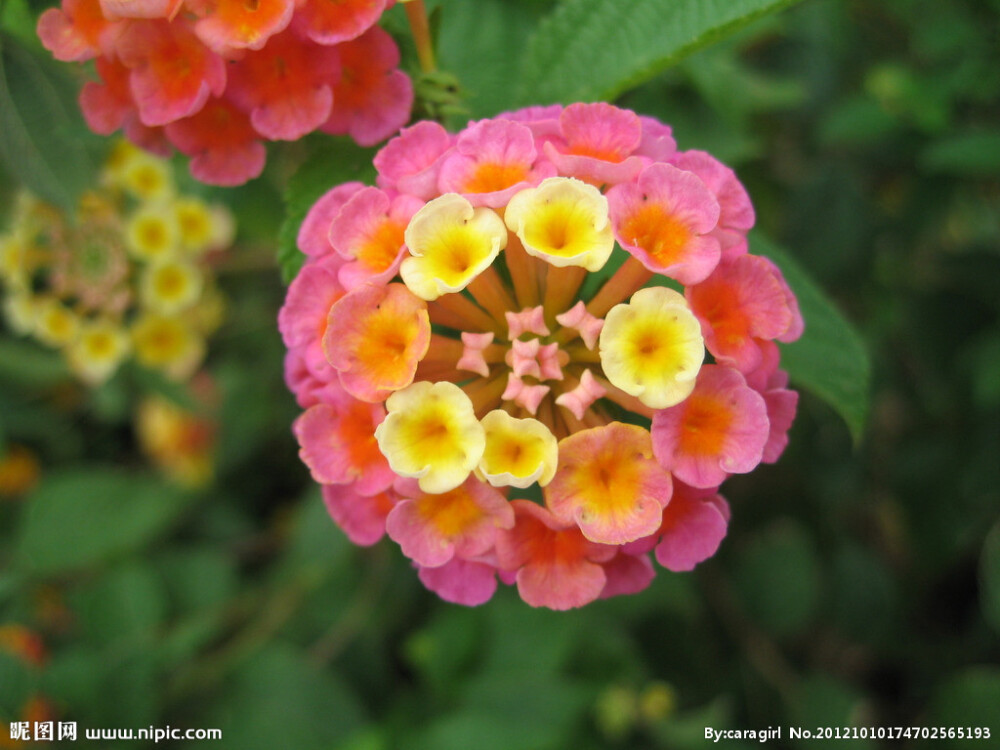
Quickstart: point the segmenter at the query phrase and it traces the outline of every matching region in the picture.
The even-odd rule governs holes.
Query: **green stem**
[[[426,9],[423,0],[407,0],[403,3],[410,24],[417,51],[419,62],[423,73],[432,73],[436,71],[436,63]]]

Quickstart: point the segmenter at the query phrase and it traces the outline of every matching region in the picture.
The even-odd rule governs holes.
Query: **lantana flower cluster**
[[[233,220],[227,209],[177,191],[169,163],[121,140],[112,151],[99,186],[83,194],[73,217],[25,192],[19,196],[7,232],[0,236],[0,281],[3,285],[3,316],[12,330],[62,352],[72,372],[88,385],[98,385],[111,377],[128,358],[179,381],[191,376],[204,359],[206,338],[220,325],[224,304],[212,278],[211,253],[229,246],[233,235]]]
[[[393,0],[63,0],[60,7],[44,11],[36,28],[44,46],[61,61],[95,61],[98,80],[84,84],[79,103],[90,128],[104,136],[121,129],[132,142],[162,156],[169,155],[174,148],[190,157],[190,170],[197,179],[216,185],[239,185],[259,175],[266,160],[264,141],[296,140],[315,130],[348,135],[362,145],[373,145],[398,131],[408,120],[413,98],[412,82],[399,69],[399,50],[389,34],[375,24]]]
[[[729,477],[779,459],[795,414],[798,394],[788,388],[776,342],[791,342],[804,330],[796,299],[774,262],[748,251],[747,232],[756,220],[749,197],[732,170],[702,151],[678,151],[669,126],[605,103],[529,108],[472,123],[455,136],[430,121],[405,129],[376,155],[377,187],[354,182],[333,187],[310,209],[297,239],[308,260],[288,291],[278,324],[288,348],[286,378],[304,412],[293,425],[301,453],[334,519],[355,543],[368,546],[387,534],[413,562],[423,583],[448,601],[474,606],[490,599],[499,582],[515,586],[528,605],[565,609],[644,589],[656,574],[652,559],[671,571],[685,571],[714,554],[726,533],[730,511],[718,488]]]

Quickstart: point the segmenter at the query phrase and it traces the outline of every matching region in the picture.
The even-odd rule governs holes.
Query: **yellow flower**
[[[180,246],[180,235],[174,213],[166,205],[153,204],[144,206],[135,212],[127,222],[125,236],[126,244],[131,253],[139,259],[148,261],[168,257],[176,252]]]
[[[607,199],[593,186],[573,178],[553,177],[545,180],[537,187],[521,191],[512,198],[505,211],[505,221],[508,228],[517,235],[528,254],[542,259],[557,267],[580,266],[589,271],[597,271],[603,267],[614,246],[613,230],[609,220]]]
[[[17,289],[26,286],[28,278],[27,256],[28,252],[24,240],[16,233],[11,233],[0,237],[0,279],[10,287]]]
[[[204,341],[181,319],[153,313],[146,313],[136,320],[131,329],[132,340],[137,361],[144,366],[165,371],[169,375],[178,379],[186,378],[196,369],[204,354]]]
[[[145,269],[140,285],[142,302],[149,308],[157,312],[167,315],[175,314],[193,305],[200,297],[203,285],[202,273],[190,263],[169,258],[155,262]]]
[[[173,209],[182,247],[186,251],[197,254],[213,248],[226,246],[231,243],[234,232],[233,222],[228,212],[212,207],[195,197],[179,197],[173,203]]]
[[[121,325],[107,320],[100,320],[81,324],[77,337],[67,348],[67,359],[72,371],[88,384],[95,385],[105,381],[115,372],[130,351],[130,341],[127,333]]]
[[[22,335],[30,334],[34,329],[37,312],[35,299],[28,291],[18,290],[8,293],[3,300],[3,307],[4,317],[13,332]]]
[[[121,163],[110,172],[113,181],[132,195],[144,201],[159,201],[170,197],[174,191],[174,183],[169,162],[156,157],[130,145],[125,145]]]
[[[78,315],[66,307],[57,299],[50,297],[39,298],[34,306],[34,331],[37,338],[46,344],[55,347],[62,347],[70,343],[75,337],[79,328],[80,320]]]
[[[665,287],[652,287],[638,290],[627,303],[617,305],[608,312],[599,340],[599,351],[604,372],[612,384],[654,409],[664,409],[685,399],[694,389],[695,380],[704,359],[704,346],[700,324],[681,294]]]
[[[417,296],[427,301],[435,300],[443,294],[460,291],[470,284],[482,271],[489,267],[507,242],[507,232],[502,220],[492,209],[482,207],[474,208],[468,200],[455,193],[448,193],[428,203],[413,216],[404,234],[404,240],[412,255],[403,260],[400,271],[404,283]]]
[[[485,431],[475,415],[471,399],[457,386],[449,382],[430,383],[422,380],[394,393],[386,400],[387,416],[375,431],[375,436],[392,469],[401,476],[417,478],[421,491],[434,494],[444,493],[461,485],[479,463],[485,448]]]
[[[499,409],[487,413],[482,420],[486,438],[485,450],[478,467],[482,477],[495,487],[508,486],[525,488],[537,482],[541,486],[547,485],[555,474],[558,457],[558,441],[548,428],[538,420],[529,418],[521,419],[513,417]]]

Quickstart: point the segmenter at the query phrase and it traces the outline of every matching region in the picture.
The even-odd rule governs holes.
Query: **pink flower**
[[[285,344],[290,349],[301,350],[304,363],[311,373],[323,380],[334,376],[322,348],[327,329],[330,309],[346,293],[337,276],[339,257],[334,265],[326,262],[307,263],[288,289],[285,302],[278,315],[278,325]]]
[[[190,172],[197,179],[208,184],[227,186],[239,185],[260,175],[263,170],[266,157],[266,151],[260,136],[254,129],[245,113],[237,108],[227,99],[211,99],[197,114],[168,123],[165,128],[167,138],[181,152],[191,157]]]
[[[347,134],[363,145],[372,145],[397,131],[409,118],[414,93],[409,78],[399,70],[399,53],[392,38],[374,24],[393,0],[253,0],[62,0],[62,7],[44,11],[38,22],[39,37],[57,59],[75,62],[96,58],[100,82],[86,82],[79,101],[89,126],[103,135],[122,128],[131,142],[167,157],[174,147],[191,157],[191,174],[203,182],[226,186],[239,185],[260,175],[267,155],[262,140],[295,140],[320,128],[335,134]]]
[[[324,45],[331,45],[355,39],[375,24],[392,0],[340,0],[332,3],[325,0],[301,0],[298,4],[295,19],[295,29],[316,43]]]
[[[717,492],[717,487],[701,490],[691,488],[681,483],[676,484],[674,497],[665,511],[655,552],[656,559],[664,567],[675,572],[690,571],[698,564],[714,555],[726,534],[730,510],[724,499]]]
[[[408,121],[413,100],[413,90],[411,80],[398,69],[399,51],[390,35],[379,27],[374,26],[362,36],[338,46],[342,69],[340,76],[333,89],[336,105],[321,127],[325,133],[350,135],[359,145],[372,146],[398,131]]]
[[[347,262],[339,270],[339,279],[346,289],[352,289],[365,283],[384,283],[397,273],[405,251],[404,232],[410,219],[422,207],[423,202],[411,196],[403,195],[393,198],[378,188],[365,187],[352,195],[342,207],[331,224],[329,234],[330,242]]]
[[[442,161],[438,183],[440,191],[461,193],[475,206],[488,206],[494,208],[505,206],[516,192],[539,183],[542,179],[555,175],[555,167],[547,162],[535,163],[538,156],[531,131],[523,125],[503,120],[484,120],[467,128],[456,141],[454,151]]]
[[[755,213],[749,196],[732,169],[724,165],[706,152],[694,150],[676,153],[669,162],[679,168],[692,173],[701,179],[715,196],[720,206],[719,226],[723,228],[743,232],[750,230],[755,224]]]
[[[333,104],[333,86],[339,75],[339,57],[335,49],[303,41],[289,30],[270,38],[262,49],[249,52],[230,66],[230,83],[227,92],[235,104],[248,113],[254,129],[269,140],[296,140],[319,127],[329,117]]]
[[[528,124],[551,123],[554,130],[558,125],[559,118],[564,108],[561,104],[553,104],[552,105],[532,106],[513,111],[505,112],[498,115],[497,119],[509,120]]]
[[[696,284],[709,276],[718,263],[720,255],[719,242],[709,234],[716,226],[719,214],[719,204],[699,177],[666,164],[653,164],[642,171],[635,182],[621,183],[607,192],[616,240],[649,269],[687,284]]]
[[[194,27],[196,35],[210,48],[219,55],[231,56],[239,49],[260,50],[273,35],[285,29],[291,20],[295,4],[293,0],[255,0],[251,3],[240,0],[185,0],[187,9],[195,13],[199,18]]]
[[[804,331],[805,323],[798,304],[797,298],[787,283],[782,272],[773,261],[765,257],[763,259],[770,269],[782,290],[787,307],[791,316],[791,321],[787,329],[775,338],[778,342],[791,343],[799,339]]]
[[[672,491],[671,476],[653,458],[653,450],[649,432],[640,427],[614,422],[608,425],[579,432],[560,441],[557,473],[545,491],[546,504],[558,520],[565,523],[577,523],[584,536],[593,541],[608,544],[623,544],[653,533],[659,525],[662,511],[669,501]]]
[[[430,121],[421,121],[410,127],[403,129],[398,136],[385,145],[374,157],[374,165],[378,171],[377,184],[384,189],[394,189],[425,200],[436,194],[439,170],[444,157],[451,150],[453,138],[440,124]]]
[[[746,253],[748,249],[746,233],[755,224],[755,213],[749,197],[733,171],[710,155],[702,151],[693,150],[675,154],[670,163],[699,177],[716,197],[720,206],[720,215],[718,225],[712,233],[718,239],[724,255],[736,255]]]
[[[180,10],[183,0],[100,0],[101,7],[105,16],[109,19],[167,19],[172,20]]]
[[[699,373],[694,390],[688,398],[675,406],[655,412],[651,429],[654,452],[660,464],[682,481],[696,487],[718,487],[729,474],[750,472],[760,462],[769,431],[766,403],[760,394],[748,386],[744,378],[737,370],[717,365],[704,365]]]
[[[122,30],[122,25],[106,18],[102,12],[100,0],[64,0],[62,8],[50,8],[44,11],[39,18],[37,32],[44,47],[52,52],[56,59],[63,61],[85,61],[102,54],[113,53],[115,39]]]
[[[796,415],[798,400],[798,393],[788,389],[788,373],[777,369],[780,355],[777,345],[772,342],[761,342],[760,346],[764,356],[761,366],[746,376],[749,385],[762,394],[766,405],[770,427],[769,436],[764,448],[762,463],[775,463],[783,452],[788,443],[788,433]]]
[[[620,550],[611,560],[602,564],[606,578],[606,583],[599,597],[607,598],[638,593],[646,589],[652,582],[655,576],[655,571],[647,555],[636,555]]]
[[[550,141],[544,144],[544,153],[556,166],[560,173],[596,183],[615,184],[633,179],[643,167],[643,161],[634,154],[642,139],[642,127],[639,119],[634,113],[603,103],[588,104],[571,104],[559,116],[562,142]]]
[[[130,22],[127,33],[118,37],[117,52],[122,62],[131,69],[130,84],[133,99],[138,109],[141,122],[148,126],[163,125],[198,112],[205,104],[211,95],[220,96],[226,87],[226,70],[224,62],[199,41],[186,21],[179,18],[173,21],[161,20],[137,20]]]
[[[515,500],[511,503],[515,513],[514,529],[499,532],[496,544],[498,562],[501,569],[516,572],[516,584],[522,599],[531,606],[563,610],[582,606],[599,598],[608,579],[602,566],[616,555],[616,547],[596,544],[587,540],[575,525],[559,522],[547,509],[525,500]]]
[[[316,377],[306,366],[303,349],[293,348],[287,351],[284,363],[284,378],[286,385],[294,395],[297,403],[301,408],[306,409],[323,401],[322,392],[330,383]],[[335,381],[336,387],[341,390],[339,379]]]
[[[382,492],[392,486],[396,478],[378,447],[373,433],[386,415],[382,405],[363,403],[347,396],[338,403],[319,403],[311,407],[300,416],[292,427],[301,447],[300,455],[304,463],[310,468],[313,478],[321,484],[352,484],[356,492],[366,496]]]
[[[789,304],[787,286],[779,276],[773,264],[760,256],[739,255],[722,259],[715,271],[705,281],[687,288],[686,295],[692,310],[701,322],[706,347],[716,358],[719,363],[732,366],[747,373],[759,366],[762,356],[758,340],[784,339],[796,333],[796,318]]]
[[[81,90],[80,97],[81,110],[88,125],[94,132],[103,135],[109,135],[122,127],[128,119],[137,119],[137,110],[131,96],[129,85],[130,70],[120,63],[108,58],[101,57],[96,60],[96,70],[101,82],[88,81]]]
[[[645,116],[639,116],[642,130],[642,134],[639,146],[636,150],[636,154],[646,157],[654,162],[669,162],[676,151],[676,142],[673,137],[672,128],[668,125],[664,124],[653,118]]]
[[[327,360],[339,373],[344,388],[358,399],[371,402],[383,400],[394,391],[404,388],[412,382],[419,361],[427,351],[430,339],[430,326],[425,303],[414,295],[402,284],[391,284],[385,287],[365,286],[348,293],[330,308],[327,325],[323,338],[323,345]]]
[[[510,505],[499,491],[475,479],[471,478],[457,488],[441,494],[415,493],[399,502],[388,516],[386,526],[388,535],[400,545],[405,555],[423,567],[432,568],[446,564],[454,558],[473,559],[493,549],[498,529],[510,529],[514,524],[514,513]]]
[[[358,493],[353,485],[332,484],[323,486],[322,491],[323,500],[332,518],[354,544],[361,546],[370,546],[378,542],[385,534],[385,519],[397,501],[395,494],[391,489],[370,496]]]
[[[343,264],[330,240],[329,235],[333,221],[350,198],[366,186],[359,182],[349,182],[333,187],[316,201],[305,216],[297,237],[297,245],[302,252],[313,259],[326,259],[332,257],[331,263],[335,263],[338,267]]]
[[[418,574],[421,581],[428,589],[435,592],[445,601],[466,606],[478,606],[490,600],[497,589],[496,571],[495,567],[486,563],[454,557],[445,564],[434,567],[418,566]]]
[[[499,120],[507,120],[520,123],[528,127],[534,136],[538,150],[543,150],[545,143],[549,141],[563,142],[561,133],[560,116],[565,108],[559,104],[543,106],[532,106],[518,110],[502,113],[495,118]]]

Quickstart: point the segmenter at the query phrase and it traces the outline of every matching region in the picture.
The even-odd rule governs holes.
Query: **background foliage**
[[[34,669],[0,653],[0,717],[10,718],[31,694],[45,694],[59,717],[90,727],[223,727],[225,748],[511,750],[704,747],[704,727],[833,726],[993,726],[992,742],[939,741],[933,747],[1000,747],[1000,469],[1000,25],[1000,2],[989,0],[806,0],[787,10],[785,1],[445,0],[433,4],[441,70],[457,77],[464,120],[531,102],[607,97],[673,124],[681,148],[705,148],[736,168],[758,206],[756,251],[776,256],[805,305],[809,335],[784,353],[797,384],[807,387],[789,449],[778,465],[727,483],[734,519],[720,553],[689,576],[661,572],[649,591],[565,614],[531,610],[506,590],[479,610],[450,606],[427,593],[391,546],[356,549],[333,527],[298,457],[289,426],[297,411],[281,380],[282,347],[273,321],[284,294],[274,250],[287,276],[297,263],[293,232],[310,201],[334,182],[364,178],[370,152],[318,135],[275,149],[264,177],[241,189],[201,191],[232,206],[240,225],[239,245],[216,269],[230,301],[227,324],[214,342],[208,365],[221,395],[215,481],[202,491],[180,490],[155,473],[137,448],[131,413],[139,393],[174,390],[127,370],[95,392],[73,383],[54,354],[0,333],[0,441],[36,455],[41,473],[35,489],[0,497],[0,623],[21,623],[43,636],[50,658]],[[7,0],[0,7],[1,202],[8,203],[21,184],[63,205],[85,184],[102,146],[85,135],[59,66],[51,66],[29,33],[43,5]],[[385,21],[411,55],[399,7]]]

